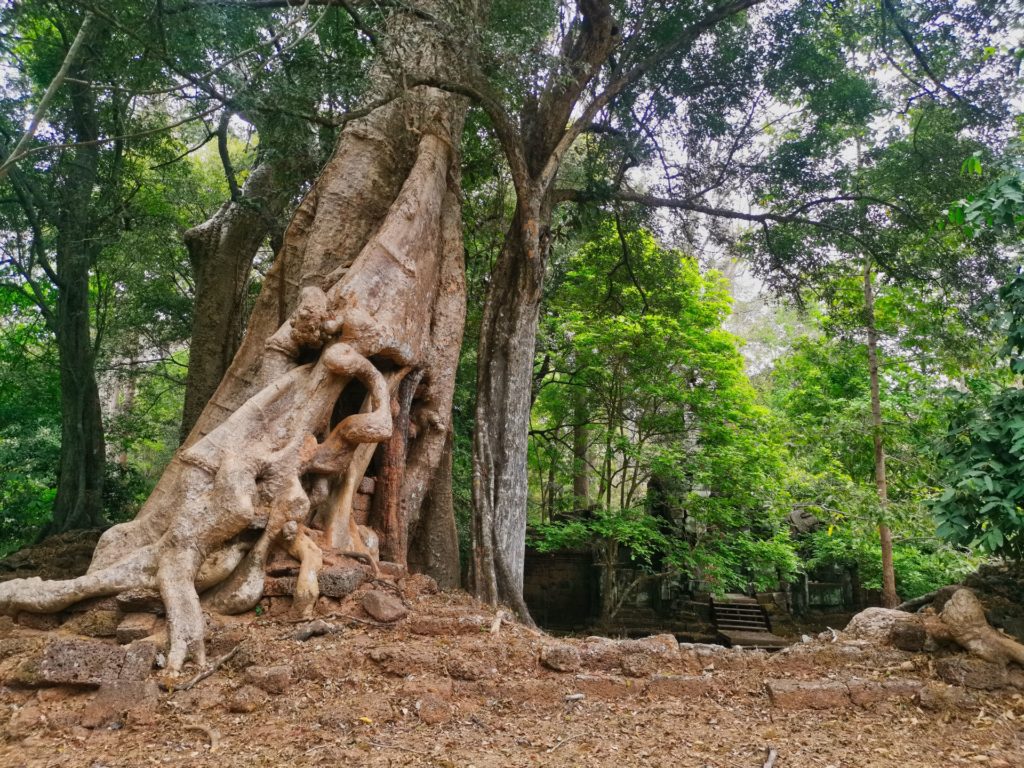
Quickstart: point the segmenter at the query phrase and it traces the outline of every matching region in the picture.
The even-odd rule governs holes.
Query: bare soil
[[[166,691],[147,706],[136,707],[107,726],[88,730],[82,724],[96,696],[95,690],[66,687],[34,689],[0,688],[1,766],[337,766],[700,766],[763,768],[770,748],[779,752],[775,768],[988,766],[1003,768],[1024,766],[1024,686],[977,692],[937,681],[932,657],[825,638],[770,656],[761,652],[686,646],[676,652],[666,640],[620,642],[555,639],[503,620],[462,593],[434,594],[420,582],[401,584],[410,615],[392,625],[378,626],[359,608],[358,593],[342,603],[323,607],[336,615],[321,618],[336,631],[303,641],[292,638],[298,629],[277,601],[266,614],[210,619],[210,655],[238,651],[217,672],[186,691]],[[930,696],[824,709],[785,709],[770,702],[764,682],[769,679],[843,682],[892,679],[925,681]],[[7,639],[45,633],[8,625]],[[178,685],[197,670],[187,668]]]

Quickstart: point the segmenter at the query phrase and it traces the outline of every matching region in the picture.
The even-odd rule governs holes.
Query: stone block
[[[766,686],[772,705],[779,709],[792,710],[810,709],[821,710],[845,709],[852,705],[848,688],[844,683],[827,680],[806,681],[786,680],[767,680]]]
[[[364,569],[357,566],[348,567],[339,566],[323,569],[318,576],[318,581],[321,595],[333,598],[341,598],[347,596],[367,580],[368,574]]]
[[[894,679],[882,681],[865,680],[856,678],[846,681],[852,703],[864,707],[883,702],[898,701],[912,701],[916,699],[923,685],[920,681],[905,679]]]
[[[164,615],[164,604],[158,591],[149,589],[134,589],[120,593],[115,599],[117,606],[123,613],[152,613],[158,615]]]
[[[99,638],[116,636],[120,613],[115,609],[95,609],[86,612],[75,614],[63,624],[63,629],[77,634]]]
[[[40,683],[55,685],[77,685],[98,686],[105,682],[115,681],[119,678],[126,655],[125,649],[115,645],[94,640],[60,638],[52,640],[46,644],[35,668]]]
[[[54,629],[59,626],[63,618],[61,615],[52,613],[44,614],[40,614],[22,611],[18,614],[16,619],[18,624],[23,627],[43,631],[48,631]]]
[[[361,481],[358,488],[358,493],[372,496],[375,490],[375,478],[371,477],[364,477]]]
[[[357,566],[336,566],[323,569],[318,575],[318,582],[321,596],[338,599],[347,596],[362,584],[368,577],[365,570]],[[289,597],[294,594],[296,582],[296,576],[272,576],[266,578],[264,584],[264,597]]]
[[[1007,686],[1009,679],[1007,668],[1003,665],[994,664],[975,657],[960,655],[937,659],[935,663],[935,670],[938,677],[945,682],[979,690],[993,690]]]
[[[124,652],[124,661],[121,668],[119,677],[123,680],[143,680],[147,678],[155,665],[159,650],[156,643],[140,640],[130,643]]]
[[[294,594],[296,579],[294,576],[277,576],[265,578],[264,584],[263,597],[279,597],[290,596]]]
[[[157,623],[157,617],[152,613],[135,612],[125,615],[116,628],[117,641],[122,644],[127,644],[147,637],[154,633]]]
[[[423,636],[439,636],[478,635],[488,629],[490,620],[482,616],[443,617],[420,614],[415,614],[409,618],[406,626],[412,634]]]

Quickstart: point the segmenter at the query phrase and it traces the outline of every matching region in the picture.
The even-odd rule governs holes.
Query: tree
[[[6,610],[51,611],[92,595],[110,594],[138,585],[159,588],[167,610],[170,647],[167,669],[178,672],[188,656],[205,661],[200,590],[208,607],[228,612],[249,609],[261,597],[265,559],[272,546],[285,546],[304,563],[296,600],[300,612],[310,612],[318,596],[315,575],[325,548],[371,555],[351,516],[351,499],[377,444],[391,438],[393,428],[392,403],[408,376],[422,384],[406,388],[407,412],[418,427],[401,477],[390,492],[399,495],[400,530],[416,517],[447,436],[455,364],[462,330],[464,294],[455,151],[465,106],[460,99],[426,86],[396,94],[392,67],[411,68],[415,76],[452,77],[452,51],[422,14],[398,9],[389,20],[391,58],[382,59],[374,75],[387,102],[347,126],[327,167],[297,210],[253,312],[244,341],[223,382],[135,520],[108,530],[100,540],[89,574],[67,582],[11,581],[0,586],[0,604]],[[472,8],[448,23],[472,21]],[[318,514],[320,534],[312,533],[310,515]],[[401,543],[386,539],[381,546],[393,550]]]
[[[556,185],[566,159],[583,136],[621,133],[627,118],[644,130],[634,111],[646,98],[653,106],[644,113],[658,118],[678,111],[674,98],[687,98],[686,121],[695,138],[689,149],[721,143],[715,169],[686,176],[693,189],[679,207],[754,222],[817,226],[807,212],[822,204],[843,223],[852,192],[798,201],[801,168],[781,179],[757,164],[767,194],[777,181],[781,201],[764,214],[741,214],[701,202],[707,192],[730,184],[738,146],[755,147],[753,119],[777,107],[753,93],[781,93],[795,84],[760,78],[773,54],[802,48],[786,22],[828,35],[833,18],[818,26],[819,4],[758,16],[746,14],[759,0],[736,0],[709,7],[690,3],[626,4],[580,0],[573,11],[549,2],[493,4],[504,34],[479,23],[483,7],[468,1],[397,4],[380,32],[353,21],[374,43],[378,55],[365,105],[347,118],[333,158],[295,213],[253,311],[245,339],[213,397],[137,519],[105,534],[90,573],[80,581],[44,585],[13,582],[0,588],[0,604],[41,611],[83,597],[143,584],[161,588],[171,625],[170,668],[178,670],[189,652],[201,659],[201,614],[197,586],[223,585],[206,599],[217,609],[243,609],[260,594],[263,561],[271,546],[286,546],[305,562],[298,607],[310,609],[321,548],[370,550],[351,520],[351,496],[377,443],[386,442],[388,476],[381,492],[385,551],[401,561],[404,536],[422,511],[441,514],[447,505],[422,507],[429,477],[444,448],[463,310],[457,198],[457,151],[466,97],[482,107],[504,152],[516,200],[502,248],[491,273],[480,325],[474,471],[474,588],[483,599],[507,599],[525,614],[520,595],[525,522],[527,433],[536,330],[556,202],[616,198],[657,205],[659,200],[624,187],[637,157],[657,150],[621,143],[614,166],[578,179],[615,182],[602,198],[593,188],[559,190]],[[188,69],[180,71],[163,60],[158,68],[189,84],[212,115],[230,100]],[[838,151],[849,136],[832,130],[827,146],[808,142],[819,158]],[[803,67],[802,77],[824,112],[834,106]],[[840,109],[865,123],[873,102],[857,98],[854,110]],[[830,46],[829,71],[843,70],[842,46]],[[807,185],[815,195],[835,179],[822,172]],[[125,33],[115,12],[103,20]],[[778,40],[778,48],[748,42]]]
[[[939,524],[939,534],[955,543],[977,547],[993,555],[1024,560],[1024,518],[1021,514],[1024,492],[1021,452],[1024,447],[1024,396],[1017,380],[1024,371],[1024,274],[1018,269],[1017,274],[998,290],[1005,309],[1007,336],[999,355],[1007,360],[1012,383],[992,382],[978,377],[967,392],[955,394],[955,408],[941,452],[947,466],[941,494],[931,502]],[[948,216],[950,223],[960,226],[968,237],[976,236],[986,227],[1015,239],[1024,210],[1020,170],[1004,171],[979,194],[953,206]],[[983,168],[975,156],[965,161],[965,171],[980,174]]]
[[[487,602],[507,601],[526,615],[521,596],[527,510],[527,440],[536,332],[550,241],[553,210],[560,199],[556,183],[563,162],[576,141],[593,126],[604,108],[638,87],[649,88],[691,54],[699,39],[739,18],[759,0],[734,0],[706,9],[678,3],[649,12],[642,8],[627,8],[619,20],[606,0],[580,0],[559,42],[560,55],[542,63],[542,80],[531,69],[528,82],[515,91],[522,104],[504,104],[483,75],[473,75],[456,89],[473,97],[487,113],[506,157],[516,195],[516,210],[489,282],[478,346],[478,383],[474,445],[473,591]]]
[[[546,366],[532,412],[531,450],[547,512],[535,527],[533,539],[540,549],[592,545],[602,566],[602,619],[609,620],[646,578],[674,576],[701,580],[717,591],[745,590],[750,582],[768,590],[796,569],[795,557],[782,524],[782,447],[745,374],[736,339],[721,327],[732,305],[724,277],[712,270],[701,271],[692,257],[661,247],[645,229],[627,229],[621,217],[600,224],[590,240],[560,263],[545,303],[541,337]],[[591,504],[579,509],[575,493],[581,472],[598,488]],[[624,586],[618,583],[619,565],[627,553],[642,574]],[[580,425],[590,439],[582,453],[574,441]],[[587,400],[587,421],[580,422],[579,393]],[[582,466],[573,464],[580,453],[586,456]]]

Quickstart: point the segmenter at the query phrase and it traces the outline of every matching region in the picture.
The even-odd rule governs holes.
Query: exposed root
[[[289,553],[300,562],[300,566],[293,599],[293,608],[296,614],[303,618],[311,618],[319,595],[318,575],[323,566],[323,555],[321,549],[309,536],[305,528],[292,521],[285,526],[283,533]]]
[[[1013,661],[1024,668],[1024,645],[1002,634],[988,624],[983,607],[975,595],[968,589],[961,589],[956,591],[943,608],[940,617],[953,639],[961,646],[974,655],[986,661],[1003,665]]]
[[[67,581],[15,580],[0,584],[0,612],[54,612],[85,599],[141,588],[158,589],[166,609],[168,642],[167,673],[175,676],[189,658],[205,665],[203,608],[231,614],[249,610],[262,598],[268,554],[281,543],[300,561],[294,607],[303,617],[313,613],[324,554],[307,529],[312,503],[327,499],[325,547],[365,558],[378,576],[379,540],[376,532],[356,525],[351,504],[377,445],[392,435],[391,398],[409,370],[430,372],[429,347],[440,275],[452,273],[441,261],[461,258],[461,249],[449,253],[441,233],[442,210],[452,191],[448,187],[452,153],[447,138],[425,133],[419,137],[415,160],[395,200],[346,272],[337,272],[337,282],[319,287],[305,279],[278,288],[295,309],[288,318],[265,312],[250,324],[266,343],[264,359],[247,369],[234,366],[209,407],[218,410],[217,418],[203,418],[171,463],[136,519],[104,533],[87,574]],[[281,252],[327,265],[337,238],[325,230],[323,237],[297,234]],[[366,401],[358,413],[337,413],[347,406],[343,393],[352,380],[366,387]],[[312,193],[317,218],[345,216]],[[204,672],[178,689],[204,679]]]
[[[845,631],[855,637],[872,640],[910,650],[927,647],[926,641],[933,646],[958,646],[984,661],[1002,666],[1012,662],[1024,667],[1024,645],[993,628],[988,622],[982,604],[970,589],[960,588],[951,595],[937,615],[930,608],[920,613],[909,614],[895,609],[869,608],[856,615],[847,626]]]

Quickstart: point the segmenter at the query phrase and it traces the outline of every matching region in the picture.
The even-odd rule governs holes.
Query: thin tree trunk
[[[584,394],[581,390],[574,397],[572,438],[573,436],[573,487],[574,505],[576,509],[584,509],[590,504],[589,436],[588,423],[589,415]]]
[[[884,521],[884,516],[888,505],[886,463],[880,397],[878,354],[877,350],[878,336],[875,322],[873,285],[871,264],[870,259],[865,266],[863,286],[865,305],[865,316],[870,384],[870,391],[875,479],[879,502],[883,515],[883,521],[879,526],[882,560],[883,606],[893,608],[900,602],[896,591],[891,531]]]
[[[383,454],[374,497],[380,541],[380,558],[406,566],[408,549],[408,532],[406,511],[402,502],[402,494],[409,439],[409,426],[412,398],[422,376],[422,372],[411,372],[404,377],[391,404],[393,427],[390,439],[382,446]]]
[[[90,278],[100,247],[94,234],[93,193],[97,180],[100,158],[98,145],[87,145],[75,149],[70,159],[62,160],[59,168],[65,175],[60,191],[59,208],[56,224],[57,298],[56,329],[61,391],[61,444],[58,472],[58,482],[52,520],[45,533],[105,525],[102,509],[105,462],[105,445],[101,406],[95,371],[95,352],[91,335]],[[76,82],[70,83],[71,122],[76,140],[82,142],[94,140],[99,134],[95,97],[87,83],[88,77],[88,63],[79,59],[70,66]]]
[[[551,212],[538,195],[531,199],[520,199],[509,233],[491,277],[480,330],[474,458],[473,590],[477,597],[489,603],[506,602],[526,621],[529,615],[522,597],[528,481],[527,468],[528,431],[536,334],[546,258],[541,243]]]
[[[61,281],[58,299],[58,325],[57,336],[61,397],[61,445],[58,470],[58,483],[51,524],[46,530],[46,534],[105,525],[102,500],[105,466],[105,445],[100,398],[96,379],[90,324],[88,295],[91,260],[87,254],[73,252],[58,255],[58,275]]]

